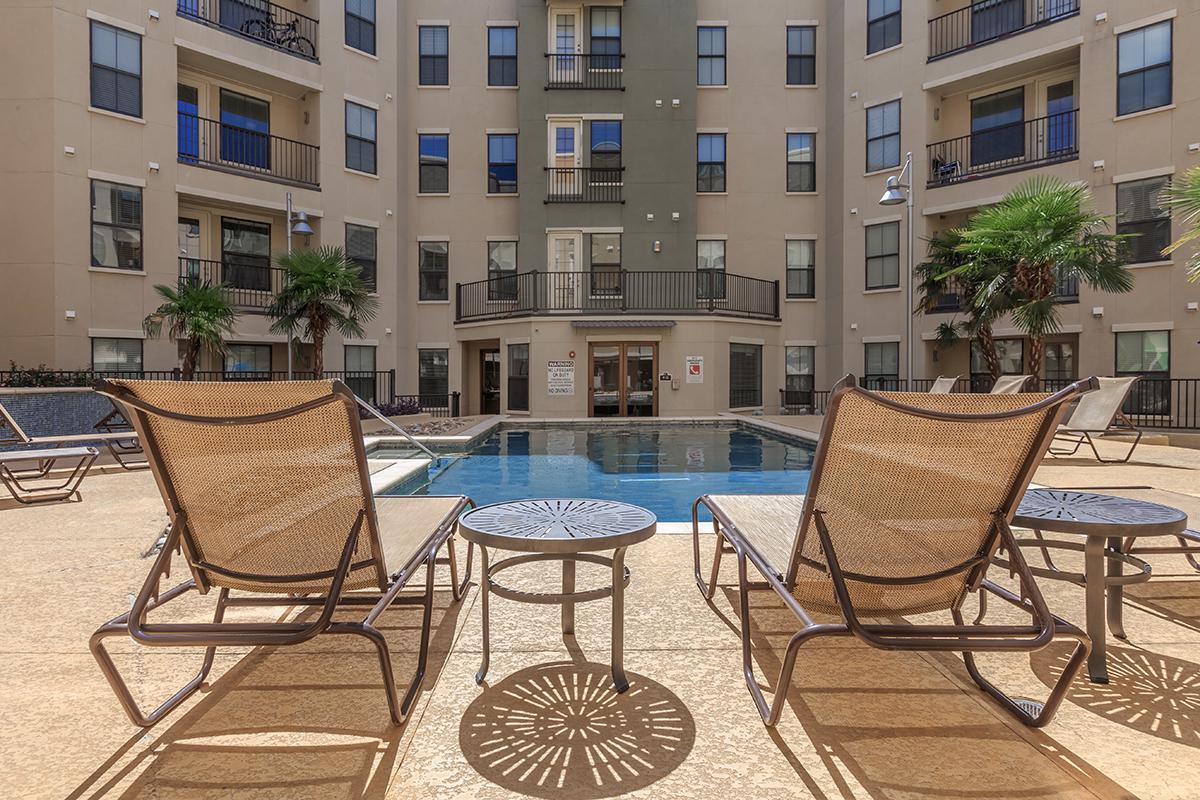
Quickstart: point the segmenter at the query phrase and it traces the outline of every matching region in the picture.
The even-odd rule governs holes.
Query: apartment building
[[[1183,230],[1156,202],[1165,181],[1200,162],[1200,67],[1184,44],[1200,32],[1200,5],[1193,1],[1123,3],[1100,0],[755,0],[607,0],[590,4],[552,0],[292,0],[287,7],[247,0],[177,0],[175,9],[124,0],[45,3],[5,12],[4,47],[15,66],[3,77],[5,254],[0,314],[0,360],[60,367],[170,369],[179,362],[174,342],[142,339],[139,322],[158,304],[153,285],[196,276],[227,282],[244,310],[230,355],[207,369],[251,373],[284,370],[287,349],[261,312],[281,278],[268,257],[287,248],[286,195],[314,231],[291,245],[343,244],[374,278],[381,309],[360,340],[326,342],[326,368],[365,372],[396,369],[396,393],[435,398],[460,393],[462,411],[554,416],[665,416],[747,408],[805,405],[847,371],[888,386],[906,376],[911,342],[913,376],[984,376],[969,342],[939,347],[936,329],[962,314],[952,293],[927,314],[910,315],[907,209],[878,202],[911,151],[912,234],[918,261],[926,238],[957,225],[1035,173],[1083,183],[1121,231],[1143,233],[1129,255],[1137,288],[1119,297],[1061,284],[1063,330],[1046,344],[1044,378],[1133,372],[1156,378],[1200,376],[1200,288],[1158,251]],[[995,327],[1005,372],[1026,372],[1028,342],[1005,320]]]

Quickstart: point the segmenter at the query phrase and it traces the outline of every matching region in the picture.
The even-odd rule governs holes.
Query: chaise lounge
[[[1065,443],[1057,449],[1052,446],[1049,452],[1056,456],[1073,456],[1083,443],[1087,443],[1098,461],[1110,464],[1128,462],[1142,437],[1142,433],[1125,415],[1121,410],[1128,395],[1139,378],[1134,377],[1098,377],[1099,390],[1081,398],[1074,411],[1066,421],[1060,425],[1055,435],[1055,441]],[[1133,443],[1122,459],[1105,459],[1100,455],[1093,437],[1109,433],[1136,434]]]

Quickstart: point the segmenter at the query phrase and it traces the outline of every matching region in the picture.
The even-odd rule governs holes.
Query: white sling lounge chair
[[[1064,444],[1058,449],[1051,448],[1049,452],[1057,456],[1073,456],[1085,442],[1090,446],[1097,460],[1106,463],[1125,463],[1130,459],[1143,434],[1124,414],[1121,409],[1138,376],[1128,377],[1098,377],[1099,389],[1081,397],[1074,411],[1066,422],[1060,425],[1055,435],[1055,441]],[[1101,456],[1095,445],[1093,437],[1113,432],[1136,434],[1133,444],[1122,459],[1106,459]]]
[[[1016,394],[1022,392],[1032,377],[1028,375],[1003,375],[997,378],[989,394]]]
[[[956,385],[958,380],[958,376],[946,377],[939,376],[933,383],[929,391],[930,394],[947,394],[952,392]]]

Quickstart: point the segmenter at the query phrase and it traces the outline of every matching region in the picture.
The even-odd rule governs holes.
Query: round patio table
[[[611,664],[613,680],[618,693],[629,688],[623,668],[624,590],[631,576],[623,561],[626,549],[655,535],[657,521],[654,514],[643,508],[625,503],[591,499],[556,498],[514,501],[480,507],[460,517],[459,526],[463,537],[481,548],[482,663],[474,679],[482,684],[488,671],[490,658],[489,594],[520,602],[562,605],[561,625],[563,634],[574,635],[574,610],[577,603],[612,597]],[[546,560],[562,561],[562,592],[537,592],[514,590],[493,580],[497,573],[516,566]],[[575,591],[576,564],[581,561],[611,568],[611,585],[583,591]],[[488,549],[516,551],[515,555],[490,563]],[[600,555],[598,551],[614,550],[612,557]]]
[[[1118,638],[1125,638],[1122,615],[1123,586],[1145,582],[1152,576],[1149,563],[1130,554],[1134,540],[1147,536],[1177,536],[1186,529],[1187,514],[1172,507],[1140,500],[1068,490],[1033,489],[1026,492],[1013,519],[1012,525],[1032,529],[1035,538],[1018,540],[1019,546],[1040,549],[1046,567],[1029,567],[1033,575],[1084,585],[1086,594],[1086,631],[1093,642],[1088,661],[1089,678],[1095,683],[1107,683],[1105,616],[1108,628]],[[1050,556],[1050,549],[1084,552],[1084,573],[1074,573],[1059,569]],[[1083,537],[1083,541],[1045,538],[1046,531]],[[1130,574],[1123,574],[1126,563],[1136,570]],[[1007,567],[1007,561],[997,559],[997,564]]]

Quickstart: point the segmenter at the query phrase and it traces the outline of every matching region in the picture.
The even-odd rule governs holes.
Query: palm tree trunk
[[[1001,370],[994,337],[990,325],[981,325],[976,333],[976,337],[983,357],[993,381],[999,377]]]
[[[1042,365],[1044,350],[1044,337],[1038,336],[1029,336],[1030,350],[1028,361],[1029,368],[1029,372],[1033,377],[1033,388],[1040,387]]]
[[[183,380],[190,381],[193,379],[200,352],[200,341],[194,337],[189,339],[186,347],[184,359],[181,371]]]
[[[323,344],[325,335],[323,331],[313,330],[313,378],[319,380],[323,378]]]

